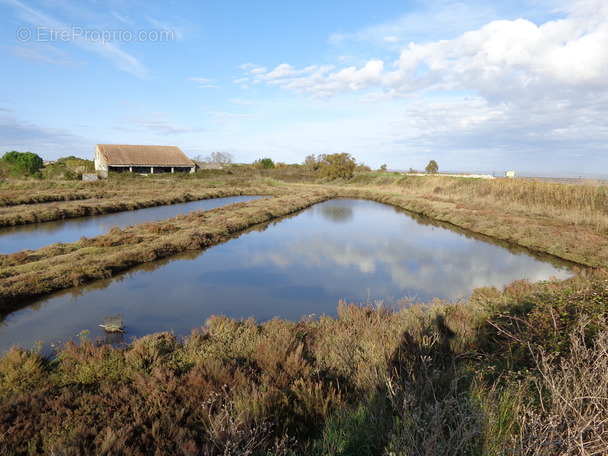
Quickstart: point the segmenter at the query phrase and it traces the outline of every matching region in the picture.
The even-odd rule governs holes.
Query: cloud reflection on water
[[[526,278],[532,281],[543,280],[551,277],[564,278],[569,275],[567,271],[556,269],[552,264],[543,262],[520,249],[510,252],[501,247],[429,223],[425,225],[401,214],[397,218],[392,211],[376,211],[373,206],[383,206],[368,201],[335,200],[318,205],[308,216],[312,218],[316,215],[332,223],[319,229],[310,229],[304,234],[277,239],[275,243],[266,245],[261,249],[253,248],[247,267],[260,267],[269,263],[283,269],[299,264],[311,269],[324,267],[331,276],[333,270],[347,269],[356,270],[363,277],[344,286],[363,287],[367,277],[378,275],[373,280],[376,294],[387,293],[393,296],[398,293],[413,294],[426,301],[434,296],[454,300],[468,296],[474,287],[489,286],[503,286],[515,280]],[[346,205],[351,205],[359,209],[358,215],[353,215],[353,207],[340,207]],[[333,215],[349,213],[348,217],[338,219]]]
[[[339,299],[362,302],[369,298],[387,300],[409,297],[425,303],[435,297],[457,301],[469,295],[474,287],[485,286],[501,287],[517,279],[545,280],[553,276],[563,278],[570,274],[534,257],[521,248],[505,248],[484,238],[461,231],[445,229],[441,224],[406,214],[392,207],[369,201],[337,199],[325,202],[291,216],[253,227],[236,235],[225,243],[200,251],[190,251],[156,262],[142,265],[118,276],[49,295],[0,321],[0,351],[15,343],[30,349],[36,340],[52,341],[72,338],[83,329],[91,329],[93,338],[103,335],[98,327],[106,315],[123,313],[128,338],[158,331],[173,331],[177,334],[188,334],[192,328],[202,325],[209,315],[220,313],[235,318],[254,317],[261,320],[278,316],[296,320],[307,314],[334,314]]]

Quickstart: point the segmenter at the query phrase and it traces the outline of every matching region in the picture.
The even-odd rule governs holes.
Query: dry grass
[[[372,176],[356,178],[348,186],[339,188],[340,195],[374,200],[395,206],[464,228],[469,231],[482,234],[539,252],[550,254],[581,265],[601,267],[608,263],[608,194],[605,187],[588,185],[567,185],[532,181],[467,179],[448,177],[437,177],[383,176]]]
[[[599,326],[598,315],[606,311],[606,300],[593,297],[608,292],[607,275],[599,273],[576,277],[565,282],[537,284],[517,283],[502,290],[479,289],[468,306],[436,302],[426,306],[387,308],[381,303],[339,304],[338,317],[292,322],[275,319],[258,325],[254,320],[238,321],[219,316],[181,341],[168,332],[142,337],[125,350],[92,343],[83,335],[80,344],[67,344],[51,361],[34,352],[13,349],[0,360],[0,450],[7,454],[148,454],[157,450],[164,454],[365,455],[379,454],[406,455],[603,454],[608,435],[608,325]],[[539,334],[538,314],[551,315],[551,311],[565,313],[561,342]]]
[[[454,204],[464,204],[481,211],[493,209],[526,217],[531,216],[550,219],[568,224],[588,227],[600,233],[608,233],[608,185],[572,185],[530,180],[508,179],[498,179],[492,180],[433,176],[417,177],[406,176],[404,177],[384,177],[384,182],[378,185],[383,191],[396,194],[410,194],[420,198]],[[383,177],[365,179],[361,177],[361,184],[354,180],[352,185],[376,186],[378,180],[382,182]]]
[[[217,243],[229,235],[259,223],[287,215],[332,197],[332,191],[304,190],[291,195],[234,204],[207,211],[196,211],[164,221],[144,224],[123,229],[113,228],[107,234],[69,244],[55,244],[32,252],[0,256],[0,307],[7,309],[25,298],[111,276],[118,271],[124,270],[135,265],[154,261],[185,250],[198,249]],[[281,195],[284,191],[261,188],[260,193]]]
[[[581,320],[577,329],[571,334],[570,351],[566,357],[556,353],[543,350],[532,353],[538,374],[528,381],[529,394],[538,395],[541,399],[539,406],[522,406],[522,412],[517,418],[519,431],[514,437],[514,446],[523,453],[535,455],[574,454],[584,456],[596,456],[608,453],[608,332],[604,329],[589,343],[587,336],[587,327],[591,322]]]
[[[415,306],[406,301],[392,310],[380,303],[338,304],[338,318],[323,317],[300,322],[273,320],[260,324],[215,317],[182,341],[167,333],[148,335],[122,350],[85,340],[65,346],[52,361],[35,352],[13,349],[0,358],[0,454],[135,454],[368,455],[376,454],[405,455],[606,454],[608,434],[608,276],[601,270],[585,271],[566,281],[540,283],[516,282],[502,289],[476,289],[467,305],[438,302]],[[95,238],[1,257],[0,292],[5,303],[16,302],[23,297],[111,275],[115,271],[221,241],[227,235],[336,196],[363,197],[416,211],[464,228],[586,264],[605,265],[608,260],[604,189],[597,186],[571,186],[523,181],[484,181],[440,178],[363,177],[349,186],[286,185],[265,174],[264,193],[279,196],[110,232]],[[115,188],[130,186],[126,179]]]
[[[503,371],[500,378],[490,385],[482,381],[476,385],[476,394],[485,419],[485,430],[482,454],[493,455],[511,454],[545,456],[560,454],[588,456],[605,455],[608,451],[608,333],[606,326],[590,340],[588,336],[590,322],[582,316],[573,332],[564,336],[568,341],[569,349],[562,353],[549,351],[544,348],[527,347],[531,364],[524,372]]]
[[[43,222],[126,211],[221,197],[238,196],[245,194],[254,195],[259,188],[247,190],[240,188],[205,189],[187,188],[165,188],[157,186],[150,186],[146,188],[134,188],[126,192],[105,193],[102,197],[98,197],[82,200],[48,204],[30,204],[0,208],[0,226],[10,226]]]
[[[335,196],[366,198],[404,208],[479,233],[539,252],[544,252],[582,265],[601,266],[608,263],[608,237],[601,233],[593,223],[583,224],[584,217],[603,217],[601,187],[587,186],[570,186],[529,181],[498,180],[494,181],[432,177],[372,177],[368,183],[355,180],[355,186],[310,186],[290,184],[246,188],[249,193],[291,196],[291,204],[275,213],[273,205],[281,206],[280,202],[255,203],[246,207],[235,205],[230,209],[214,211],[212,220],[205,216],[177,217],[171,221],[144,225],[123,230],[115,230],[105,235],[71,244],[58,244],[40,249],[35,252],[26,251],[0,257],[0,279],[2,286],[0,302],[17,302],[23,298],[109,276],[134,265],[152,261],[188,249],[196,249],[218,242],[224,235],[305,207],[310,204]],[[128,188],[132,192],[147,188],[158,194],[170,183],[176,182],[176,186],[182,193],[188,180],[134,181],[129,188],[129,181],[114,183],[115,191]],[[200,190],[196,197],[226,196],[243,190],[232,188]],[[558,214],[562,208],[567,208],[571,218],[579,214],[579,224],[570,223]],[[194,190],[186,194],[187,198],[194,198]],[[120,204],[112,209],[130,208]],[[546,213],[540,214],[534,210],[538,207]],[[106,203],[114,204],[111,197]],[[556,213],[555,219],[548,214]]]

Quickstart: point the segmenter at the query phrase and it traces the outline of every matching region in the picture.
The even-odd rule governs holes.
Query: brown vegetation
[[[273,320],[260,324],[213,316],[205,325],[180,341],[167,332],[136,339],[126,350],[95,343],[82,336],[79,344],[70,342],[50,360],[35,352],[13,348],[0,361],[0,448],[9,454],[274,454],[347,455],[390,454],[402,455],[601,454],[607,449],[608,324],[607,319],[608,275],[582,275],[564,282],[538,284],[518,283],[501,291],[490,288],[477,290],[468,306],[436,303],[428,306],[386,308],[382,303],[339,304],[337,318],[326,317],[300,322]],[[550,315],[561,315],[567,326],[552,328]],[[558,340],[542,337],[543,325],[545,321]]]
[[[340,195],[366,198],[393,205],[443,221],[473,232],[479,233],[536,251],[550,254],[581,265],[599,267],[608,264],[608,187],[588,185],[570,185],[523,180],[500,179],[491,180],[425,176],[385,176],[377,174],[356,178],[339,191]]]
[[[32,252],[26,251],[0,257],[0,305],[5,308],[27,297],[105,277],[135,265],[156,260],[184,250],[200,248],[218,242],[226,235],[255,224],[294,212],[324,199],[339,196],[365,198],[399,207],[519,246],[558,257],[580,265],[600,267],[608,263],[608,212],[604,187],[564,185],[530,181],[467,179],[429,176],[421,177],[369,174],[354,179],[347,185],[316,185],[288,184],[263,177],[234,188],[238,174],[229,179],[231,187],[223,188],[217,183],[201,180],[187,193],[181,182],[191,182],[184,179],[173,180],[184,198],[197,199],[247,193],[282,196],[275,201],[251,203],[251,213],[239,205],[187,217],[179,216],[173,221],[115,230],[105,235],[71,244],[57,244]],[[147,204],[166,204],[180,199],[168,194],[167,179],[152,181],[134,179],[132,191],[147,191],[164,197],[146,199]],[[109,197],[103,204],[107,210],[130,209],[138,205]],[[128,187],[125,180],[113,185]],[[212,188],[202,188],[204,182]],[[46,209],[36,208],[39,214]],[[251,186],[261,182],[267,185]]]
[[[106,234],[68,244],[55,244],[36,250],[0,256],[0,309],[7,309],[26,298],[77,285],[101,278],[105,278],[135,265],[154,261],[185,250],[198,249],[220,242],[229,235],[253,225],[292,213],[333,196],[334,192],[302,189],[297,194],[257,200],[247,203],[239,203],[207,211],[196,211],[165,221],[144,224],[120,229],[116,227]],[[257,188],[259,194],[282,194],[281,189]]]
[[[122,350],[85,339],[67,344],[50,359],[35,350],[12,349],[0,359],[0,454],[47,454],[372,455],[501,455],[606,454],[608,450],[608,274],[602,269],[608,261],[608,206],[605,186],[573,186],[521,180],[487,181],[455,178],[368,174],[330,185],[288,185],[266,169],[253,176],[231,175],[226,182],[180,179],[170,180],[183,192],[182,181],[221,190],[222,185],[276,197],[180,216],[165,221],[110,231],[95,238],[0,256],[0,297],[6,307],[28,296],[104,277],[137,264],[218,242],[233,233],[336,196],[367,198],[407,209],[477,232],[599,269],[578,271],[570,280],[538,283],[516,282],[502,289],[477,288],[466,305],[437,302],[413,306],[405,300],[389,310],[382,302],[356,304],[338,303],[338,318],[325,317],[298,322],[276,320],[260,323],[214,317],[182,341],[168,333],[148,335]],[[133,178],[133,188],[153,188]],[[127,179],[116,186],[129,187]]]
[[[163,188],[164,186],[151,186],[125,192],[115,193],[100,193],[95,196],[91,193],[85,193],[70,195],[57,194],[40,196],[48,198],[58,198],[65,197],[67,202],[61,202],[57,199],[53,199],[54,203],[50,204],[34,204],[34,200],[30,199],[28,204],[15,206],[11,205],[0,209],[0,227],[34,223],[119,212],[206,199],[233,196],[239,196],[245,194],[256,194],[254,189],[246,191],[242,188],[223,188],[219,189],[209,188]]]

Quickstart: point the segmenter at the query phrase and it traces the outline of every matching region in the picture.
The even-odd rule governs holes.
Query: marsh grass
[[[589,185],[568,185],[534,181],[501,179],[497,180],[469,179],[450,177],[377,176],[373,175],[359,179],[355,178],[347,185],[340,187],[339,195],[368,199],[389,204],[479,233],[539,252],[543,252],[581,265],[601,267],[608,263],[608,225],[607,194],[604,187]],[[378,185],[376,180],[383,183]]]
[[[337,455],[406,455],[603,454],[608,436],[608,326],[597,318],[605,311],[606,303],[592,293],[607,292],[607,274],[597,272],[558,283],[516,283],[502,290],[478,289],[469,305],[435,302],[425,306],[406,304],[388,309],[382,302],[355,304],[339,303],[338,316],[292,322],[275,319],[261,323],[216,316],[181,341],[168,332],[145,336],[123,349],[92,342],[82,333],[80,343],[68,343],[51,359],[34,352],[13,348],[0,359],[0,447],[6,454],[153,454],[156,450],[166,454]],[[549,309],[569,314],[559,342],[542,336],[542,330],[552,331],[534,319],[536,314],[550,315]]]
[[[365,187],[377,186],[388,192],[396,194],[410,194],[430,200],[441,201],[453,204],[464,204],[475,208],[480,211],[498,209],[518,215],[543,217],[570,224],[589,227],[601,233],[608,233],[608,185],[574,185],[519,179],[497,179],[493,180],[434,176],[417,177],[409,176],[372,176],[361,180],[354,179],[349,185]]]
[[[35,350],[11,349],[0,358],[0,454],[50,454],[369,455],[373,454],[404,455],[606,454],[608,437],[608,275],[603,269],[579,271],[567,281],[515,282],[501,290],[491,287],[474,290],[468,304],[453,304],[436,300],[423,306],[404,300],[390,307],[381,302],[338,303],[337,317],[310,318],[301,322],[237,320],[215,315],[182,341],[169,333],[151,334],[122,349],[91,341],[82,333],[80,343],[68,343],[48,359]],[[0,257],[1,298],[5,306],[29,296],[95,279],[187,249],[196,249],[218,242],[232,234],[336,196],[363,197],[401,207],[475,231],[588,264],[605,265],[608,254],[604,225],[605,191],[590,184],[587,189],[527,181],[479,181],[436,177],[363,176],[349,185],[288,185],[266,173],[264,193],[278,197],[180,216],[167,221],[114,230],[100,237]],[[115,182],[117,192],[132,185],[151,189],[136,179]],[[156,186],[198,182],[186,177],[176,180],[158,180]],[[250,182],[235,175],[230,182],[252,190]]]
[[[333,197],[339,196],[369,199],[398,207],[515,245],[539,252],[544,252],[581,265],[600,267],[608,263],[608,238],[604,232],[603,222],[598,225],[589,218],[605,219],[605,194],[603,187],[566,185],[504,179],[491,181],[442,177],[426,177],[363,175],[347,185],[316,185],[288,184],[277,181],[262,187],[251,186],[269,178],[265,176],[243,182],[248,187],[213,188],[200,185],[209,185],[209,181],[160,179],[151,181],[134,179],[110,183],[115,192],[128,191],[132,195],[145,189],[154,193],[175,192],[188,199],[225,196],[244,192],[279,196],[278,201],[269,201],[247,205],[232,205],[221,212],[209,211],[215,216],[211,220],[203,214],[176,217],[172,220],[112,231],[104,235],[70,244],[58,244],[37,250],[20,252],[10,255],[0,255],[0,279],[3,285],[0,295],[3,306],[27,297],[109,276],[132,266],[156,260],[187,249],[198,249],[218,242],[225,236],[253,225],[295,212],[311,204]],[[112,210],[125,210],[133,207],[121,203]],[[149,200],[157,204],[167,204],[170,199]],[[70,264],[69,271],[60,264]],[[576,217],[578,222],[574,223],[568,218]],[[109,198],[107,204],[118,204]]]
[[[0,226],[10,226],[97,215],[168,205],[221,197],[238,196],[245,194],[262,194],[253,189],[247,192],[242,188],[191,188],[180,186],[166,188],[162,185],[156,184],[141,188],[136,186],[120,192],[106,192],[86,199],[80,198],[76,201],[69,200],[66,202],[50,204],[29,204],[0,208]]]
[[[0,308],[6,309],[26,298],[112,276],[117,272],[139,264],[155,261],[186,250],[199,249],[219,242],[232,234],[243,230],[251,226],[293,213],[318,202],[331,198],[334,194],[330,191],[304,190],[291,195],[257,200],[246,203],[238,203],[206,211],[196,211],[167,220],[128,227],[124,229],[113,228],[106,234],[68,244],[55,244],[33,251],[8,255],[0,255]]]
[[[26,183],[22,181],[5,181],[0,184],[0,207],[28,204],[35,204],[62,201],[82,200],[92,198],[98,198],[103,197],[108,194],[105,189],[106,185],[102,182],[74,182],[40,181],[31,180]]]

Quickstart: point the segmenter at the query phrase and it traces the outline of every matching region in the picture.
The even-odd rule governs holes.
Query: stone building
[[[102,177],[107,177],[109,172],[131,172],[141,174],[154,174],[184,172],[189,173],[194,173],[196,169],[195,163],[191,160],[176,146],[130,145],[97,144],[95,148],[95,156],[94,160],[96,172]]]

